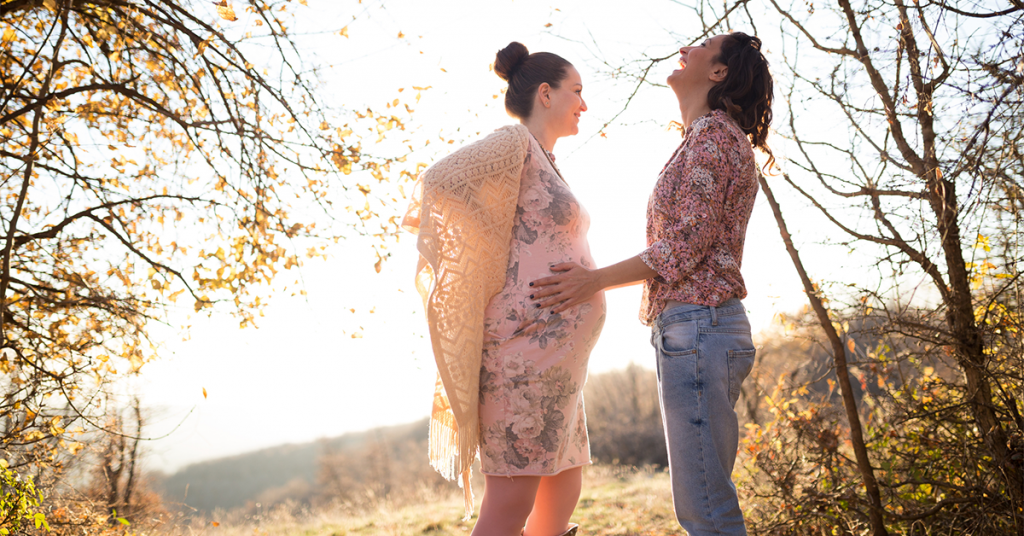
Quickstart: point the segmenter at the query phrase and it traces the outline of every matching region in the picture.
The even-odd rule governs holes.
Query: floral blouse
[[[746,230],[758,188],[756,164],[750,142],[736,123],[723,111],[715,110],[695,120],[685,132],[682,143],[662,171],[649,201],[647,213],[647,247],[639,257],[659,275],[645,282],[640,319],[649,326],[664,309],[667,301],[672,300],[690,304],[717,306],[729,299],[746,297],[746,291],[740,270]]]

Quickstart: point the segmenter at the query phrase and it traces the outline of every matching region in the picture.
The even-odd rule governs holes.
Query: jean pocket
[[[756,350],[753,348],[738,350],[728,350],[729,395],[730,401],[733,406],[737,403],[741,390],[742,383],[751,371],[754,363]]]
[[[662,328],[662,338],[661,342],[662,350],[666,355],[676,356],[697,353],[698,324],[696,320],[671,323]]]

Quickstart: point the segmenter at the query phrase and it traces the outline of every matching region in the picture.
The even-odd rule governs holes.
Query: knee
[[[488,518],[490,523],[504,527],[515,527],[516,531],[524,525],[534,506],[536,491],[536,486],[501,486],[491,486],[491,489],[485,490],[481,508],[481,519]]]

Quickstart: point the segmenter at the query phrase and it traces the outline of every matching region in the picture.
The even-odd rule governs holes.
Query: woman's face
[[[679,69],[672,71],[667,80],[668,85],[679,95],[695,89],[716,84],[724,78],[727,69],[725,65],[716,61],[721,51],[722,41],[729,37],[725,35],[716,35],[695,46],[680,47]]]
[[[583,88],[579,72],[572,66],[568,66],[566,70],[566,76],[561,82],[558,89],[549,89],[550,106],[548,113],[547,121],[559,137],[577,134],[579,130],[578,125],[581,114],[588,109],[582,95]]]

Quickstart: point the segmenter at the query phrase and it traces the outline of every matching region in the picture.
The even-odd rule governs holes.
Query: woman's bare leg
[[[532,511],[529,515],[526,526],[525,536],[557,536],[562,534],[567,530],[570,518],[577,504],[580,495],[582,483],[582,467],[577,467],[562,471],[556,475],[540,478],[540,483],[536,493]]]
[[[478,520],[472,532],[472,536],[519,536],[534,506],[542,478],[533,476],[507,477],[485,475],[485,488]]]

